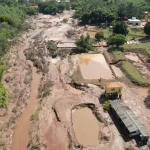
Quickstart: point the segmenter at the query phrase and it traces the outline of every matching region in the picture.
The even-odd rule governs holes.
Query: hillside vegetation
[[[28,5],[26,0],[19,0],[18,2],[14,0],[0,0],[0,59],[8,50],[11,44],[11,40],[18,32],[22,27],[22,26],[27,14],[31,15],[36,13],[37,11],[37,9],[29,6],[32,4],[36,2],[37,1],[30,1],[29,0]],[[0,63],[0,107],[7,107],[8,101],[8,94],[7,90],[3,85],[1,82],[3,75],[4,70],[4,66]]]
[[[111,0],[107,1],[101,0],[93,0],[92,2],[89,0],[72,0],[71,3],[72,9],[75,9],[75,13],[74,17],[79,18],[80,18],[81,22],[84,23],[88,24],[89,23],[96,23],[98,24],[107,22],[110,24],[112,21],[117,20],[125,20],[125,19],[133,17],[133,16],[139,18],[143,18],[145,14],[144,15],[144,11],[148,11],[150,10],[150,6],[148,1],[139,0],[139,3],[136,2],[138,1],[131,0],[133,1],[124,0],[126,1],[120,0]]]

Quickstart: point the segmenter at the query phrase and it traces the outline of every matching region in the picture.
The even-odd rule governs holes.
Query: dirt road
[[[38,101],[37,94],[38,96],[38,88],[40,81],[41,75],[39,74],[37,74],[37,70],[32,64],[32,62],[29,62],[32,67],[32,78],[31,89],[31,93],[29,101],[27,107],[20,118],[19,119],[16,125],[13,137],[13,146],[12,144],[13,150],[27,150],[27,146],[29,139],[29,134],[30,118],[33,113]],[[32,38],[41,32],[41,30],[35,30],[31,35],[30,37],[25,40],[25,44],[24,48],[19,51],[19,58],[23,60],[23,61],[27,61],[23,51],[29,47],[29,43],[31,39]]]

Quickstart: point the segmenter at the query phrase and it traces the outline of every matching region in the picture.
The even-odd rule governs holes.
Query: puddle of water
[[[84,146],[97,146],[99,143],[99,139],[98,139],[100,127],[98,120],[96,119],[92,112],[89,108],[84,108],[80,109],[73,111],[72,115],[72,119],[75,133],[76,138],[78,142]]]
[[[106,79],[112,79],[114,78],[110,69],[106,62],[106,61],[103,55],[101,54],[81,54],[83,55],[78,55],[79,60],[79,64],[82,75],[84,79],[101,79],[99,78]]]

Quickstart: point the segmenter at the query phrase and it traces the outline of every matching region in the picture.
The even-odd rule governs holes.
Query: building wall
[[[128,24],[131,24],[135,26],[137,25],[141,25],[141,21],[128,21]]]
[[[114,88],[110,88],[106,87],[106,93],[109,93],[107,94],[112,93],[121,93],[122,88],[120,87]]]

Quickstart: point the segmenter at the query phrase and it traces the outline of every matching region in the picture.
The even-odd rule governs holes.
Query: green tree
[[[125,3],[121,3],[118,5],[118,9],[117,12],[119,17],[123,20],[127,13],[126,10],[126,4]]]
[[[88,24],[90,19],[90,14],[88,13],[86,13],[82,15],[81,19],[83,23]]]
[[[126,36],[127,35],[129,31],[128,32],[127,26],[124,22],[119,21],[115,22],[115,23],[113,27],[113,33],[116,34],[122,34]]]
[[[65,5],[62,3],[60,3],[60,5],[59,3],[57,7],[60,12],[63,12],[65,8]]]
[[[88,33],[86,36],[84,36],[82,35],[79,40],[76,41],[77,48],[80,53],[85,52],[87,52],[94,49],[93,48],[94,41],[90,36]]]
[[[144,27],[144,32],[146,35],[150,35],[150,21],[146,23]]]
[[[117,48],[121,45],[125,44],[127,41],[125,36],[121,34],[117,34],[115,35],[111,35],[108,39],[108,43],[107,41],[108,45],[116,45]]]
[[[45,15],[46,14],[50,14],[50,8],[48,7],[47,6],[44,10]]]
[[[101,30],[99,33],[98,31],[95,35],[96,40],[97,38],[97,41],[99,41],[104,38],[104,34]]]

